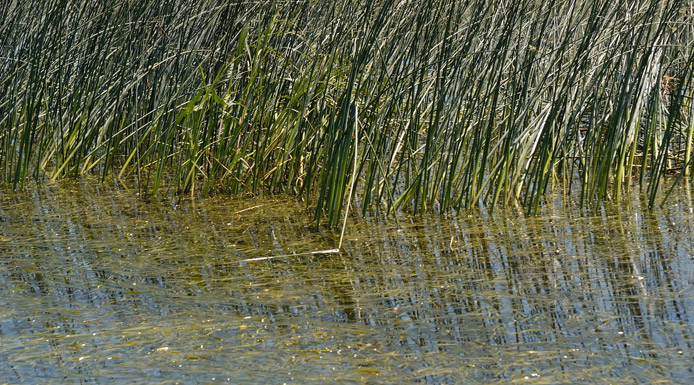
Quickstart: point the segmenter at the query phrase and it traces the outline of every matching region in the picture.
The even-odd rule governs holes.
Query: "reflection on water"
[[[288,199],[247,200],[214,198],[195,202],[144,202],[132,192],[88,183],[37,187],[26,193],[0,192],[0,363],[0,383],[360,383],[572,383],[581,382],[610,383],[689,382],[694,376],[694,260],[694,206],[684,190],[664,208],[649,212],[636,193],[630,201],[586,211],[557,197],[539,216],[526,218],[513,209],[455,217],[400,218],[399,223],[377,217],[350,220],[342,254],[293,255],[336,247],[336,233],[312,231],[300,204]],[[286,254],[284,258],[240,264],[242,259]]]

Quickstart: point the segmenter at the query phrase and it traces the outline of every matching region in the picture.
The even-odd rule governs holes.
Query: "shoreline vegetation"
[[[638,0],[623,2],[575,0],[425,1],[200,1],[164,0],[87,2],[64,0],[5,0],[0,23],[0,181],[20,189],[28,179],[53,179],[93,174],[103,179],[137,178],[139,188],[154,197],[165,189],[183,193],[192,192],[237,194],[286,193],[305,197],[315,209],[315,218],[336,226],[352,196],[363,210],[459,210],[480,205],[518,204],[535,213],[545,192],[555,185],[580,190],[581,205],[619,196],[634,183],[648,191],[651,207],[665,176],[691,174],[694,124],[694,2],[679,0]]]

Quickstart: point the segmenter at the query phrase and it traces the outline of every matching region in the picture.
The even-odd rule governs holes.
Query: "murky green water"
[[[338,234],[311,231],[301,205],[286,198],[260,201],[216,198],[200,201],[145,203],[131,191],[86,183],[38,187],[27,193],[0,192],[0,383],[268,383],[558,383],[689,383],[694,377],[694,205],[684,189],[664,208],[649,213],[637,194],[626,203],[602,206],[598,211],[582,210],[557,198],[539,217],[526,218],[512,209],[455,218],[401,218],[399,225],[379,217],[350,220],[342,254],[292,256],[238,264],[241,259],[293,254],[335,248]]]

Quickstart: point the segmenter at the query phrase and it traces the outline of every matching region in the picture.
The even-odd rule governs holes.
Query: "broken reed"
[[[652,205],[658,187],[668,173],[684,174],[692,168],[694,3],[680,0],[588,1],[451,1],[443,0],[311,1],[138,1],[4,0],[0,27],[0,180],[20,188],[27,178],[57,178],[92,173],[104,178],[136,176],[141,188],[155,195],[164,187],[178,191],[303,194],[316,206],[316,219],[326,216],[335,225],[351,190],[363,209],[458,210],[481,204],[493,205],[520,202],[532,212],[541,202],[542,194],[555,183],[580,191],[583,204],[616,195],[634,179],[649,189]]]

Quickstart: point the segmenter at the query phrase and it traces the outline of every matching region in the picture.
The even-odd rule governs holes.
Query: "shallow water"
[[[552,198],[537,217],[525,217],[516,209],[507,209],[446,218],[436,216],[388,218],[350,218],[341,254],[313,254],[309,252],[336,248],[338,233],[312,231],[302,205],[288,198],[144,202],[134,191],[89,183],[63,183],[32,188],[26,193],[0,192],[0,383],[224,383],[526,383],[689,383],[694,376],[694,204],[683,187],[667,206],[649,212],[639,195],[589,211],[559,197]],[[250,262],[237,261],[272,256],[279,258]]]

